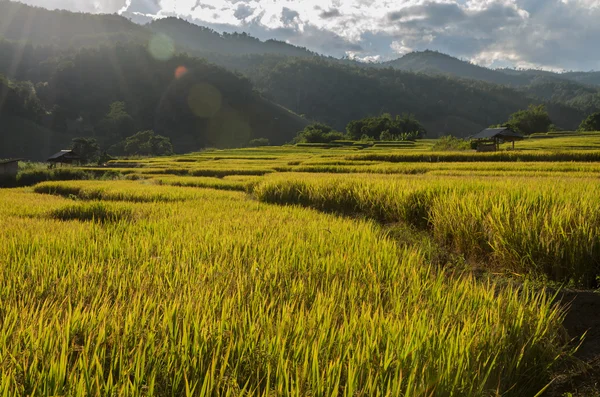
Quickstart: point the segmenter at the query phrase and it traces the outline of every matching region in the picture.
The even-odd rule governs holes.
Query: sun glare
[[[175,73],[174,74],[176,79],[178,79],[184,76],[188,71],[188,69],[184,66],[180,66],[175,69]]]

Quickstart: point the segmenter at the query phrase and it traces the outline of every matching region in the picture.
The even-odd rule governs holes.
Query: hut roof
[[[19,158],[15,159],[0,160],[0,165],[7,164],[20,161],[22,161],[25,159]]]
[[[47,161],[51,162],[55,161],[54,162],[62,160],[78,160],[79,156],[72,150],[61,150],[61,151],[49,157]]]
[[[506,127],[504,128],[491,128],[485,129],[479,133],[473,136],[472,139],[482,139],[503,138],[507,138],[511,140],[515,140],[524,139],[524,136],[513,131],[510,128]]]

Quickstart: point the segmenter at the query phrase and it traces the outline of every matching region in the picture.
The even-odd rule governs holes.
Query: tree
[[[597,112],[590,115],[584,120],[582,122],[579,127],[580,132],[581,131],[600,131],[600,112]]]
[[[416,138],[421,138],[426,134],[426,130],[423,125],[419,122],[413,114],[404,113],[402,116],[396,116],[394,123],[399,130],[401,134],[412,134]],[[398,133],[394,135],[399,135]]]
[[[531,105],[525,110],[521,110],[511,115],[507,124],[510,127],[516,131],[526,135],[541,132],[548,132],[552,122],[544,105]]]
[[[340,132],[332,130],[333,128],[325,124],[315,123],[310,125],[306,126],[304,130],[300,131],[295,139],[295,143],[328,143],[337,140],[344,139],[344,135]]]
[[[410,114],[405,114],[393,118],[389,113],[385,113],[378,117],[369,117],[359,120],[352,121],[346,126],[347,134],[353,139],[359,139],[364,135],[368,136],[374,139],[387,140],[404,140],[418,138],[426,134],[426,130],[414,116]]]
[[[81,159],[82,163],[87,163],[98,160],[99,150],[100,152],[100,147],[97,142],[95,138],[89,138],[80,137],[72,139],[71,148]]]
[[[108,143],[118,142],[133,134],[135,130],[135,120],[126,112],[125,102],[114,102],[109,105],[109,110],[105,117],[98,124],[96,128],[98,135],[103,137],[104,141]]]
[[[173,153],[173,148],[169,138],[157,134],[152,130],[148,130],[144,131],[141,131],[132,136],[126,138],[124,145],[124,151],[129,155],[154,155],[158,156],[163,155],[169,155]]]

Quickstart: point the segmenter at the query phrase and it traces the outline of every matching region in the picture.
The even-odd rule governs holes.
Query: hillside
[[[494,84],[507,85],[536,100],[549,102],[574,108],[586,114],[591,113],[600,109],[600,72],[579,72],[557,73],[542,70],[490,69],[483,67],[434,51],[423,51],[410,53],[396,60],[381,64],[380,67],[391,67],[397,70],[410,71],[435,76],[444,76],[481,81]]]
[[[63,48],[89,46],[96,46],[100,43],[109,43],[119,41],[130,41],[147,42],[149,33],[147,29],[130,21],[122,16],[114,15],[95,15],[65,11],[53,11],[4,0],[0,0],[0,23],[1,29],[0,34],[6,39],[31,43],[35,45],[45,45],[57,48]]]
[[[513,76],[473,64],[436,51],[411,52],[398,59],[380,64],[381,67],[390,67],[398,70],[419,73],[450,76],[484,81],[492,83],[508,85],[520,85],[528,83],[528,78],[517,75]]]
[[[379,64],[374,64],[378,67],[389,67],[399,70],[435,75],[442,75],[484,81],[497,84],[516,86],[524,86],[535,84],[537,80],[561,82],[562,81],[569,81],[583,85],[600,85],[600,72],[573,72],[557,73],[543,70],[523,69],[492,69],[484,67],[435,51],[426,50],[421,52],[411,52],[397,59]]]
[[[318,55],[303,48],[294,46],[281,41],[273,40],[262,41],[245,33],[221,34],[211,29],[192,24],[182,19],[170,17],[153,21],[145,26],[153,32],[165,34],[175,42],[178,46],[196,54],[213,53],[224,55],[233,55],[240,56],[254,54],[275,54],[299,57],[309,57]]]
[[[361,117],[388,112],[393,114],[412,113],[422,122],[432,137],[447,134],[459,136],[468,136],[490,125],[505,122],[511,113],[527,107],[531,103],[543,103],[529,97],[524,93],[508,87],[471,80],[461,80],[444,76],[431,76],[389,69],[362,68],[339,64],[320,59],[290,59],[277,62],[266,67],[259,67],[247,72],[254,84],[268,98],[312,119],[323,121],[343,131],[348,122]],[[547,106],[552,120],[563,128],[572,129],[578,127],[584,113],[565,104],[548,102]]]
[[[584,84],[600,86],[600,72],[568,72],[560,75],[571,80]]]
[[[262,41],[245,33],[221,34],[211,29],[192,24],[182,19],[171,17],[152,21],[142,26],[122,16],[116,15],[95,15],[65,11],[53,11],[4,0],[0,0],[0,21],[2,28],[0,33],[5,39],[64,49],[85,47],[118,42],[133,42],[146,45],[157,33],[166,34],[174,43],[178,49],[196,53],[230,55],[265,54],[276,54],[288,56],[315,56],[318,55],[306,49],[275,40]]]
[[[18,115],[27,120],[28,132],[16,127],[14,120],[0,119],[5,157],[12,157],[11,153],[23,153],[22,144],[16,135],[31,136],[29,153],[34,153],[37,160],[60,148],[76,136],[90,136],[96,138],[105,150],[138,131],[151,129],[171,139],[176,152],[183,152],[208,147],[236,147],[244,145],[253,138],[265,137],[275,144],[287,142],[309,122],[261,97],[247,79],[204,61],[184,55],[177,55],[167,61],[156,60],[143,46],[134,44],[121,44],[93,49],[83,49],[62,54],[60,60],[48,60],[40,64],[31,63],[25,66],[32,83],[20,83],[13,80],[10,84],[21,88],[18,92],[13,89],[7,91],[14,100],[1,106],[6,116]],[[47,142],[36,137],[41,126],[61,136],[60,140],[53,139],[53,147],[47,147]],[[32,49],[31,59],[40,58],[42,49]],[[46,68],[45,79],[38,80],[42,66]],[[29,103],[37,104],[32,109],[22,110]],[[0,61],[0,67],[7,67],[10,63]],[[11,48],[11,43],[3,42],[4,48]]]

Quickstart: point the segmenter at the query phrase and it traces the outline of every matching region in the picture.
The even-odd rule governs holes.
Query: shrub
[[[299,132],[297,136],[294,140],[294,143],[329,143],[336,140],[340,140],[345,138],[344,134],[340,132],[333,130],[333,128],[327,125],[319,123],[315,123],[308,126],[303,130]]]
[[[247,146],[250,147],[270,146],[270,141],[266,138],[258,138],[250,140]]]
[[[393,135],[391,134],[389,130],[385,130],[380,134],[379,139],[381,141],[393,141],[394,139]]]
[[[414,116],[409,114],[393,117],[387,113],[377,117],[369,117],[359,120],[351,121],[346,128],[348,136],[356,140],[363,135],[366,135],[373,139],[379,138],[386,141],[395,140],[407,140],[408,138],[415,139],[426,134],[426,130]]]
[[[432,148],[433,151],[455,151],[470,150],[473,144],[468,141],[451,136],[444,136],[437,140],[437,141]]]
[[[63,169],[37,169],[20,172],[17,176],[17,180],[16,182],[18,186],[30,186],[41,182],[48,181],[77,180],[94,179],[94,174],[77,169],[65,168]]]

